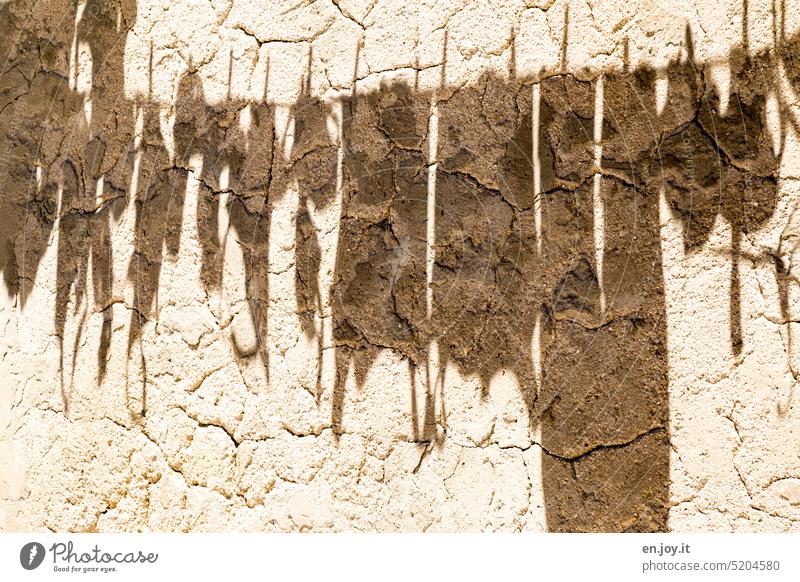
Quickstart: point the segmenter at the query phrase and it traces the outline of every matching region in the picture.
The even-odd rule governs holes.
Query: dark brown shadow
[[[267,314],[269,299],[269,264],[268,257],[269,205],[268,193],[273,185],[274,109],[267,102],[232,100],[209,104],[204,94],[199,75],[191,70],[184,77],[175,106],[186,115],[175,128],[179,164],[188,171],[192,155],[202,161],[197,210],[197,231],[202,252],[201,265],[201,280],[219,324],[230,327],[230,338],[236,357],[243,361],[258,357],[269,376],[269,360],[265,342],[268,333]],[[243,258],[245,285],[244,305],[234,306],[238,313],[232,314],[222,293],[227,245],[236,245]],[[239,127],[239,116],[246,107],[249,111],[250,121],[248,128]],[[229,56],[229,85],[234,60]]]
[[[541,196],[536,200],[533,189],[531,86],[495,77],[461,89],[440,105],[432,314],[426,316],[426,133],[430,94],[412,93],[404,83],[386,84],[375,94],[356,94],[348,104],[350,116],[345,127],[345,189],[334,288],[334,316],[337,368],[332,421],[336,431],[343,431],[345,377],[352,372],[360,386],[380,349],[393,349],[408,358],[410,369],[428,365],[429,342],[438,342],[442,370],[451,362],[465,374],[480,377],[485,394],[490,379],[500,370],[513,370],[528,408],[530,429],[540,426],[548,528],[554,531],[666,531],[669,502],[668,369],[663,271],[660,244],[660,195],[683,221],[687,250],[704,243],[718,213],[731,224],[731,349],[738,354],[742,344],[738,267],[741,237],[761,226],[773,213],[777,197],[777,160],[765,138],[764,90],[767,55],[744,58],[739,50],[731,53],[732,90],[726,115],[692,59],[691,35],[687,35],[687,57],[666,68],[668,92],[663,109],[656,111],[656,72],[645,68],[604,76],[601,171],[596,169],[594,131],[596,82],[582,82],[569,75],[551,76],[539,85]],[[432,417],[435,386],[427,386],[424,427],[412,426],[415,439],[430,441],[445,419]],[[542,367],[539,389],[532,361],[531,340],[538,320]],[[598,221],[605,241],[596,242]],[[542,217],[537,228],[537,202]]]
[[[38,267],[50,242],[57,218],[60,171],[59,154],[51,141],[56,135],[60,138],[74,115],[80,110],[81,100],[69,87],[65,71],[59,70],[57,63],[60,51],[64,49],[65,35],[58,33],[71,30],[74,22],[74,10],[51,11],[50,20],[54,26],[50,38],[40,39],[27,24],[30,4],[17,0],[0,5],[0,188],[2,192],[0,199],[0,269],[5,287],[9,294],[18,298],[20,308],[24,308],[33,288]]]
[[[342,429],[347,374],[352,371],[359,385],[363,385],[368,369],[381,349],[395,349],[408,358],[412,366],[425,365],[428,336],[425,319],[425,239],[427,169],[423,149],[427,127],[428,105],[423,96],[413,94],[409,85],[399,83],[382,87],[381,91],[355,95],[344,103],[344,149],[342,206],[332,295],[333,335],[336,351],[336,378],[333,393],[332,425],[338,434]]]
[[[71,129],[66,149],[57,153],[25,137],[26,128],[65,123],[80,115],[84,97],[65,89],[66,76],[12,55],[0,75],[0,128],[8,188],[0,199],[3,236],[0,257],[6,287],[25,301],[52,231],[58,232],[55,332],[62,346],[62,393],[67,407],[63,360],[71,354],[73,371],[85,321],[80,321],[73,345],[64,345],[66,319],[92,290],[93,310],[103,313],[98,363],[100,381],[105,373],[113,321],[111,224],[124,210],[134,170],[136,174],[134,249],[127,273],[133,289],[127,359],[140,350],[142,392],[128,395],[131,417],[146,415],[147,366],[141,337],[146,324],[158,318],[163,264],[178,257],[189,173],[200,181],[196,212],[201,280],[221,328],[227,326],[238,359],[258,358],[269,372],[269,234],[271,205],[291,187],[299,190],[295,226],[295,299],[302,334],[316,341],[316,401],[331,389],[331,427],[337,435],[347,430],[347,377],[361,387],[381,350],[393,350],[409,363],[414,440],[441,445],[448,434],[444,372],[449,366],[479,380],[482,396],[488,397],[490,380],[502,371],[513,373],[528,411],[524,423],[541,450],[547,528],[552,531],[667,531],[670,457],[666,314],[660,226],[666,211],[681,219],[687,253],[706,243],[718,216],[731,225],[730,346],[736,356],[744,351],[739,265],[746,237],[765,224],[777,207],[779,162],[766,135],[765,94],[777,84],[774,61],[781,58],[796,89],[800,77],[792,57],[800,38],[787,39],[781,23],[774,34],[781,53],[747,56],[748,39],[729,56],[732,75],[730,96],[717,96],[693,58],[691,35],[687,33],[684,57],[658,72],[644,67],[607,74],[590,82],[568,74],[565,34],[559,74],[545,74],[535,88],[514,75],[487,75],[438,101],[438,152],[429,160],[431,103],[440,96],[398,79],[343,97],[342,143],[334,143],[326,129],[334,106],[311,95],[310,66],[291,114],[294,129],[291,155],[284,161],[268,100],[209,102],[193,64],[179,82],[175,107],[174,156],[169,156],[155,103],[122,103],[123,41],[136,15],[135,4],[89,0],[76,37],[103,58],[94,59],[91,122]],[[325,241],[314,214],[335,202],[339,182],[342,194],[329,314],[320,282]],[[237,244],[243,257],[246,299],[233,315],[216,299],[224,287],[226,245]],[[322,386],[323,319],[331,325],[336,368],[333,387]],[[788,321],[790,276],[778,250],[774,257],[782,313]],[[21,27],[11,3],[0,6],[0,32]],[[780,103],[784,137],[798,126],[787,103]],[[667,97],[657,109],[656,77],[666,77]],[[140,143],[133,140],[136,106],[145,120]],[[602,118],[596,116],[596,97],[602,83]],[[237,122],[246,107],[251,123],[244,129]],[[117,28],[119,9],[127,26]],[[415,408],[423,390],[424,411]],[[37,184],[36,165],[45,167]]]
[[[61,129],[63,138],[60,151],[59,204],[54,327],[60,345],[61,391],[66,414],[79,351],[88,317],[95,312],[102,314],[97,360],[99,385],[105,376],[113,322],[111,221],[120,217],[127,203],[126,196],[131,169],[131,150],[133,142],[133,113],[123,106],[123,60],[127,28],[118,26],[118,21],[128,24],[135,18],[135,5],[129,2],[109,2],[89,1],[84,5],[75,29],[76,46],[88,46],[92,56],[91,93],[76,93],[69,97],[82,106],[82,114],[76,107],[71,118]],[[73,314],[81,313],[72,344],[64,346],[65,325],[70,306]],[[67,21],[76,23],[74,4]],[[69,379],[65,377],[66,357],[70,358]],[[92,299],[91,305],[86,304],[90,288]],[[57,102],[51,102],[51,110],[57,109]]]
[[[652,108],[655,102],[651,78],[645,71],[604,77],[603,100],[601,177],[594,166],[595,97],[599,82],[585,83],[568,76],[549,78],[541,84],[542,197],[543,247],[540,270],[543,375],[539,409],[543,455],[542,466],[548,528],[552,531],[666,531],[669,484],[669,462],[666,327],[657,192],[647,189],[645,181],[661,132],[661,123]],[[604,239],[598,243],[598,226]]]
[[[297,311],[302,331],[307,339],[314,340],[316,347],[316,378],[313,394],[318,404],[322,396],[323,333],[321,327],[327,314],[324,308],[326,300],[320,287],[323,235],[314,219],[317,212],[322,212],[335,202],[339,145],[331,140],[327,126],[329,117],[333,114],[332,104],[324,103],[311,95],[311,73],[312,53],[309,52],[307,69],[301,94],[293,109],[294,125],[293,147],[288,164],[280,171],[281,181],[296,180],[298,195],[295,228],[295,291]]]

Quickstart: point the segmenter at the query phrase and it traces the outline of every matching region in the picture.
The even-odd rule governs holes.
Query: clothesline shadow
[[[487,74],[441,101],[436,92],[396,76],[370,91],[358,87],[336,100],[324,102],[311,93],[311,54],[292,119],[291,147],[286,159],[281,150],[289,135],[277,135],[276,106],[265,98],[211,103],[194,64],[180,78],[173,113],[172,151],[163,135],[161,113],[155,102],[126,103],[123,96],[125,39],[136,20],[136,5],[89,1],[80,20],[68,11],[64,22],[78,21],[76,39],[89,46],[94,59],[90,99],[78,90],[63,88],[69,73],[60,78],[34,67],[32,86],[56,103],[62,129],[45,130],[32,96],[22,96],[10,107],[8,172],[17,180],[9,194],[4,192],[4,283],[24,307],[48,243],[57,235],[54,330],[60,346],[60,386],[66,415],[85,324],[91,312],[103,314],[97,353],[98,386],[106,375],[113,326],[113,224],[133,205],[134,235],[126,281],[133,288],[129,307],[127,362],[138,361],[137,382],[129,380],[128,409],[133,422],[146,422],[148,379],[144,346],[149,326],[159,320],[164,264],[181,256],[181,233],[191,226],[197,231],[200,281],[218,324],[243,313],[243,322],[229,334],[234,358],[260,361],[269,389],[270,329],[270,214],[291,190],[297,192],[294,217],[295,301],[300,332],[315,346],[308,364],[317,368],[314,399],[330,402],[330,426],[336,435],[348,431],[348,389],[368,390],[367,374],[383,350],[392,350],[406,360],[410,381],[409,440],[443,446],[448,431],[448,395],[464,386],[447,385],[448,369],[476,379],[485,400],[498,373],[513,373],[527,417],[519,420],[541,448],[547,527],[552,531],[666,531],[669,504],[669,370],[659,208],[662,196],[683,227],[685,249],[690,252],[703,247],[719,215],[731,226],[730,349],[737,356],[745,343],[739,274],[743,238],[758,230],[775,213],[781,148],[776,154],[766,131],[766,93],[777,86],[776,58],[788,72],[797,71],[791,57],[800,37],[776,41],[780,51],[751,55],[746,39],[731,54],[730,95],[718,95],[695,60],[688,27],[683,55],[661,71],[640,67],[602,74],[602,81],[583,81],[563,70],[544,74],[537,83],[516,76],[515,58],[508,75]],[[320,229],[318,215],[339,205],[335,257],[330,285],[323,285],[323,258],[330,244]],[[10,138],[23,122],[43,131],[64,131],[67,137],[61,150]],[[226,262],[231,247],[241,254],[245,297],[224,297]],[[787,102],[780,102],[782,141],[799,128]],[[322,370],[325,349],[333,349],[333,384],[325,385]],[[196,209],[188,209],[187,183],[197,181]],[[788,291],[781,291],[781,310],[789,318]],[[3,77],[12,78],[18,68],[6,66]],[[656,94],[666,78],[666,97]]]

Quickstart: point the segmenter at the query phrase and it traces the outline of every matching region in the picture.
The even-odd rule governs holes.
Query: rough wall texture
[[[800,436],[797,255],[800,238],[800,10],[791,2],[693,0],[665,9],[648,2],[578,0],[408,3],[382,0],[259,3],[251,0],[11,0],[0,4],[0,329],[0,528],[5,530],[528,531],[800,530]]]

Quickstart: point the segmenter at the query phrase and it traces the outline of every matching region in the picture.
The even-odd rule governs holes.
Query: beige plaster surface
[[[800,351],[797,265],[800,236],[800,6],[790,0],[641,2],[572,0],[524,1],[256,0],[10,0],[0,7],[0,531],[800,531]]]

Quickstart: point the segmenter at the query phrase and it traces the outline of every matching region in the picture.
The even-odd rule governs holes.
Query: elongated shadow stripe
[[[0,211],[4,284],[25,304],[50,235],[58,229],[55,329],[62,341],[61,386],[67,408],[77,346],[62,342],[70,297],[94,285],[95,310],[104,310],[111,300],[112,250],[109,231],[127,204],[135,204],[136,227],[127,276],[134,290],[129,324],[128,358],[141,357],[145,376],[143,392],[129,395],[131,418],[146,416],[146,363],[136,348],[145,325],[158,317],[160,273],[164,261],[179,254],[186,179],[192,159],[203,159],[197,210],[202,283],[210,295],[222,288],[224,256],[218,235],[223,213],[243,254],[254,341],[232,337],[238,358],[259,358],[269,368],[269,225],[271,208],[291,185],[299,186],[295,244],[296,298],[302,333],[316,341],[318,363],[325,347],[317,324],[329,293],[336,372],[333,387],[318,381],[316,397],[332,399],[331,427],[339,434],[347,428],[347,376],[361,385],[380,350],[391,349],[405,357],[413,370],[433,368],[430,345],[438,345],[438,384],[401,388],[425,391],[426,409],[412,419],[411,432],[418,441],[437,441],[446,430],[446,394],[464,387],[441,385],[448,365],[479,379],[486,394],[490,379],[503,369],[516,375],[527,409],[530,434],[540,428],[544,495],[548,529],[555,531],[665,531],[669,504],[668,365],[659,207],[660,195],[682,222],[687,251],[704,244],[718,215],[732,224],[731,350],[742,350],[738,268],[741,238],[763,225],[776,209],[779,161],[765,131],[765,96],[775,85],[773,55],[731,52],[731,91],[725,116],[719,113],[719,98],[688,57],[666,68],[668,92],[663,109],[656,110],[656,71],[645,68],[605,75],[599,193],[603,203],[603,246],[597,255],[594,128],[596,82],[584,82],[564,73],[539,82],[538,125],[534,124],[532,84],[490,74],[439,103],[431,310],[427,308],[428,280],[429,121],[432,95],[397,79],[341,99],[343,147],[330,139],[329,118],[337,105],[314,99],[307,86],[290,114],[294,121],[292,155],[282,160],[272,103],[234,100],[210,106],[197,73],[187,73],[178,84],[173,158],[161,136],[157,106],[142,102],[144,137],[136,146],[134,105],[123,100],[123,52],[128,29],[117,30],[116,3],[90,2],[77,36],[105,59],[95,60],[92,126],[87,130],[74,122],[83,100],[50,70],[35,70],[27,95],[15,93],[14,70],[37,60],[33,37],[24,37],[4,71],[2,124],[6,181]],[[342,188],[332,288],[319,288],[324,241],[312,217],[337,200],[337,182]],[[112,325],[109,310],[97,357],[103,379]],[[54,150],[26,137],[25,131],[67,138]],[[141,153],[136,196],[127,196],[136,151]],[[251,114],[249,130],[237,124],[238,114],[247,105]],[[130,28],[137,12],[134,2],[121,5]],[[46,169],[39,188],[29,178],[37,163]],[[534,158],[541,172],[540,196],[534,196]],[[25,29],[9,16],[5,31]],[[536,325],[540,354],[531,352]],[[796,52],[798,38],[781,49]],[[796,82],[792,60],[784,62]]]

